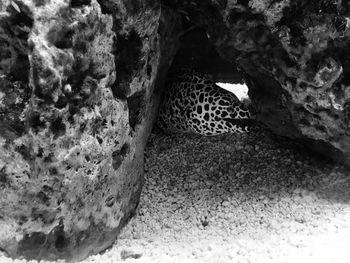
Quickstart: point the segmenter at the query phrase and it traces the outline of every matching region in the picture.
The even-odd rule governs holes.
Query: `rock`
[[[230,204],[230,202],[228,201],[224,201],[222,204],[223,207],[228,207]]]
[[[308,1],[304,0],[290,1],[271,1],[261,0],[239,1],[221,1],[205,0],[203,1],[175,1],[175,10],[186,10],[186,15],[190,23],[200,25],[207,29],[207,34],[210,40],[215,46],[221,56],[235,65],[241,70],[249,89],[249,94],[257,113],[257,119],[265,124],[276,133],[285,136],[299,140],[314,151],[337,161],[341,160],[350,164],[350,86],[349,82],[350,58],[348,49],[350,38],[350,7],[348,1]]]
[[[138,258],[142,257],[142,253],[138,253],[133,251],[123,249],[120,254],[122,260],[125,260],[130,258],[134,259],[138,259]]]
[[[336,160],[343,159],[350,161],[350,130],[349,119],[350,87],[346,76],[349,69],[349,55],[347,47],[350,39],[349,21],[350,11],[349,6],[345,2],[337,4],[329,3],[327,7],[323,1],[298,1],[294,3],[286,1],[279,1],[273,4],[268,8],[256,8],[257,4],[265,1],[249,1],[255,5],[246,6],[243,13],[235,8],[229,10],[225,22],[230,31],[227,35],[237,36],[236,41],[232,41],[233,45],[219,37],[217,43],[219,50],[224,50],[225,56],[235,61],[244,69],[250,90],[250,97],[258,112],[258,118],[276,133],[301,140],[310,148],[326,156]],[[239,21],[234,20],[238,12],[244,17],[246,12],[261,15],[265,18],[253,18],[249,22],[245,19]],[[244,20],[245,27],[233,26],[241,24]],[[259,29],[260,34],[254,34]]]
[[[111,245],[124,225],[133,214],[138,203],[142,184],[143,162],[143,149],[151,129],[159,97],[154,91],[157,83],[162,83],[171,57],[175,54],[178,18],[165,10],[160,11],[160,4],[141,1],[100,1],[103,5],[94,0],[88,1],[10,1],[2,0],[0,4],[0,198],[0,250],[15,258],[79,261],[91,254],[98,253]]]

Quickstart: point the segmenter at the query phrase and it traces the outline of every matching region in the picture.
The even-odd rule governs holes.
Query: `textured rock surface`
[[[96,0],[88,1],[7,1],[1,0],[0,5],[0,172],[0,248],[13,257],[54,259],[65,258],[74,261],[98,252],[111,245],[121,228],[133,213],[137,205],[142,184],[143,162],[143,149],[150,131],[157,98],[152,95],[156,83],[162,81],[161,68],[167,69],[167,58],[173,56],[176,46],[166,45],[176,32],[176,17],[168,13],[166,22],[159,5],[142,1],[102,1],[101,6]]]
[[[261,0],[241,1],[237,0],[217,1],[208,0],[206,1],[167,1],[169,5],[185,14],[189,21],[193,24],[200,25],[207,29],[208,34],[222,56],[228,60],[238,65],[245,73],[246,81],[250,89],[250,96],[258,111],[258,118],[272,129],[276,133],[303,140],[313,149],[324,155],[340,160],[345,158],[346,162],[350,162],[350,121],[349,116],[350,110],[349,55],[350,29],[350,5],[348,1],[316,0],[312,1],[300,0],[293,1],[285,0]]]

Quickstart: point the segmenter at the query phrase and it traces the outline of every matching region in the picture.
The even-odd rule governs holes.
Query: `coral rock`
[[[143,151],[155,113],[157,96],[152,96],[156,82],[161,82],[162,75],[155,75],[159,67],[166,68],[167,58],[173,56],[176,46],[168,46],[167,53],[160,47],[172,39],[171,28],[176,28],[176,16],[169,15],[166,22],[160,13],[159,5],[142,5],[143,1],[124,2],[104,1],[102,6],[96,1],[35,1],[1,1],[0,34],[0,167],[0,248],[13,258],[22,257],[29,259],[64,259],[76,261],[109,247],[114,241],[120,230],[133,214],[138,202],[142,184],[143,166]],[[166,39],[158,28],[161,23],[164,32],[170,32]]]

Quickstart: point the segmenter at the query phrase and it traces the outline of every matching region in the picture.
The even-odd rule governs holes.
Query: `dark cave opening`
[[[246,103],[250,103],[248,92],[248,88],[244,81],[242,74],[238,69],[237,66],[222,58],[212,43],[205,29],[201,27],[196,27],[184,34],[180,39],[180,45],[170,68],[169,72],[178,69],[191,69],[206,75],[219,86],[233,93],[242,101]]]
[[[216,50],[214,46],[211,42],[204,28],[197,27],[185,33],[180,39],[180,46],[171,66],[170,70],[180,68],[189,68],[205,74],[209,74],[212,79],[216,82],[243,83],[243,79],[240,73],[232,63],[222,58]]]

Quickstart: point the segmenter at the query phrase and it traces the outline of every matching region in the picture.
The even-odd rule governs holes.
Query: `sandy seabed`
[[[146,149],[145,182],[137,214],[124,229],[115,245],[100,255],[92,256],[82,262],[175,262],[206,262],[210,263],[223,262],[274,262],[278,263],[289,262],[325,262],[350,263],[350,251],[348,247],[350,243],[350,172],[345,168],[315,157],[308,153],[302,146],[260,129],[248,134],[237,135],[233,134],[211,137],[181,134],[177,135],[167,135],[157,132],[151,135]],[[0,256],[0,263],[28,262],[24,260],[13,260]]]

